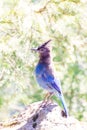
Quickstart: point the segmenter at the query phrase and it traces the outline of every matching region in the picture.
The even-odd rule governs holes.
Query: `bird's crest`
[[[40,46],[39,45],[38,50],[42,49],[40,48],[48,47],[48,43],[52,40],[48,40],[48,41],[44,43]]]

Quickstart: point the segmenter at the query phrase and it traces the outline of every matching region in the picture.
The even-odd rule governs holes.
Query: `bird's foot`
[[[51,103],[50,100],[48,100],[44,102],[43,103],[41,107],[44,108],[50,104]]]

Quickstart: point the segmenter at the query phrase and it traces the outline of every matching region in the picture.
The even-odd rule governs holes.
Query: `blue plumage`
[[[57,90],[61,95],[61,92],[60,87],[57,86],[61,86],[60,85],[56,79],[55,79],[53,74],[49,71],[49,67],[45,64],[41,63],[37,63],[39,64],[36,66],[35,72],[36,78],[38,82],[41,87],[49,90],[49,92],[53,92],[54,89],[55,93]]]
[[[43,88],[47,90],[51,93],[57,94],[55,95],[58,96],[60,99],[64,109],[64,113],[66,117],[68,116],[68,112],[67,108],[62,92],[60,83],[58,79],[57,80],[53,71],[53,69],[51,65],[51,59],[50,50],[50,46],[47,44],[51,41],[50,40],[48,41],[47,42],[43,44],[39,47],[36,49],[32,49],[39,53],[40,58],[38,63],[35,69],[35,73],[38,84]]]

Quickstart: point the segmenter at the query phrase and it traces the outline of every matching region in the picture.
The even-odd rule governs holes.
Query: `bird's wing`
[[[44,72],[42,75],[42,79],[46,82],[47,82],[48,85],[55,90],[59,92],[58,93],[62,94],[61,93],[61,86],[59,81],[54,77],[52,73],[45,71]]]

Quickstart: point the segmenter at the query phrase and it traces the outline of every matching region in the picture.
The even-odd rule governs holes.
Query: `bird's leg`
[[[41,106],[43,107],[47,105],[49,102],[53,94],[53,92],[49,92],[51,93],[47,93],[45,97],[44,101],[43,101]]]
[[[50,92],[47,97],[46,99],[48,100],[46,100],[48,103],[53,95],[53,92]]]
[[[50,93],[47,93],[45,97],[43,102],[45,102],[49,99]]]
[[[44,105],[47,101],[47,100],[49,97],[50,93],[47,93],[45,96],[45,97],[42,103],[40,104],[39,109],[44,106]]]

